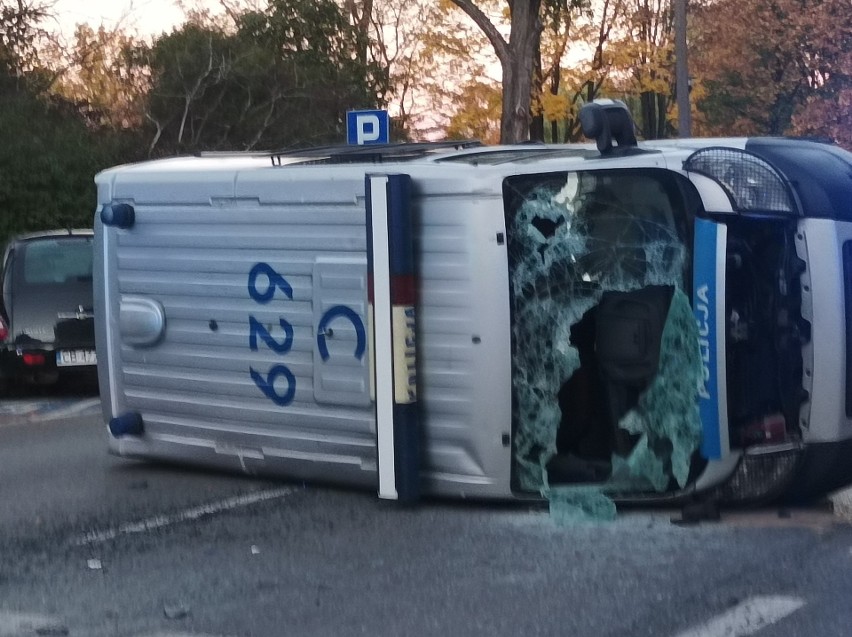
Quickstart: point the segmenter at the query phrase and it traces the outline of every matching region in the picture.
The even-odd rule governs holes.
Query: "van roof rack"
[[[283,158],[305,159],[304,163],[340,164],[353,163],[382,163],[386,161],[405,161],[420,158],[445,151],[470,149],[483,146],[482,142],[475,140],[447,140],[443,141],[391,143],[387,144],[353,145],[334,145],[301,149],[286,149],[270,153],[273,165],[281,165]]]

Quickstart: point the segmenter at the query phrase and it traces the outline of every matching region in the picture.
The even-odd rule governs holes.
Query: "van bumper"
[[[791,442],[782,444],[753,446],[745,450],[736,470],[726,482],[718,488],[719,498],[722,502],[730,504],[761,504],[776,500],[785,495],[795,481],[796,472],[806,447],[799,442]]]

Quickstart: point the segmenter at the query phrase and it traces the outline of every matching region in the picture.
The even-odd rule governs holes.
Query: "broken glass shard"
[[[691,459],[701,439],[695,394],[700,366],[697,347],[697,332],[685,287],[691,245],[684,203],[664,171],[636,170],[527,175],[508,179],[505,188],[513,319],[514,450],[519,487],[549,496],[552,510],[568,520],[579,510],[603,512],[594,502],[613,491],[662,491],[687,484]]]

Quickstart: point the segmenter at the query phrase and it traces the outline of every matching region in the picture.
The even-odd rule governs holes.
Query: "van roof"
[[[97,182],[108,181],[117,174],[140,173],[172,174],[177,180],[182,173],[246,171],[295,166],[328,165],[356,167],[362,170],[380,164],[384,166],[443,165],[455,171],[493,166],[526,165],[527,171],[530,163],[556,161],[564,168],[593,159],[605,161],[623,158],[624,154],[601,156],[593,143],[559,144],[541,144],[535,143],[487,146],[475,141],[455,141],[402,143],[365,146],[328,146],[313,148],[258,152],[215,152],[153,160],[109,168],[98,175]],[[648,152],[687,156],[697,150],[710,146],[744,148],[748,138],[691,138],[680,140],[657,140],[640,142],[636,153]]]
[[[368,146],[335,146],[267,152],[217,152],[155,160],[119,166],[105,170],[96,177],[97,183],[104,185],[114,183],[117,176],[126,176],[139,183],[178,183],[185,179],[220,180],[257,171],[310,167],[334,167],[336,174],[372,172],[380,164],[382,171],[397,170],[404,172],[428,168],[451,172],[486,171],[506,175],[516,173],[581,170],[595,162],[594,168],[601,168],[646,165],[665,165],[678,170],[683,161],[697,151],[711,147],[745,150],[757,142],[769,141],[796,148],[826,146],[811,140],[780,138],[717,137],[641,141],[639,145],[605,155],[599,153],[594,143],[560,144],[528,144],[486,146],[474,141],[458,141],[403,143]],[[101,196],[113,197],[105,191]]]

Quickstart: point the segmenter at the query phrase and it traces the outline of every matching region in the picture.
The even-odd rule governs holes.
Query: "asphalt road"
[[[611,524],[557,527],[540,507],[429,500],[409,509],[377,500],[374,494],[319,486],[265,481],[126,461],[106,455],[102,424],[90,397],[29,409],[9,403],[0,404],[0,636],[65,635],[96,637],[371,635],[527,635],[709,637],[754,634],[765,637],[849,635],[852,624],[852,530],[821,510],[793,511],[783,518],[774,511],[724,514],[722,522],[685,528],[670,524],[671,511],[633,511]]]

